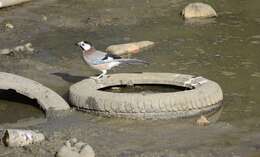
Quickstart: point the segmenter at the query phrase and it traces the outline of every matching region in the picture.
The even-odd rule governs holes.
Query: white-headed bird
[[[81,41],[77,43],[76,44],[82,49],[82,53],[83,59],[87,64],[93,68],[98,70],[102,72],[97,78],[98,79],[102,78],[102,77],[106,76],[108,70],[112,69],[113,67],[118,66],[122,64],[148,64],[148,62],[142,60],[136,59],[125,59],[119,56],[112,54],[100,51],[95,49],[93,45],[89,42],[85,41]]]

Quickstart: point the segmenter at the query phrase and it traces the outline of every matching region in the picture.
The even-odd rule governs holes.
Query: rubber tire
[[[104,114],[110,116],[123,117],[137,119],[166,119],[184,117],[193,116],[217,109],[222,106],[223,94],[221,88],[217,83],[203,78],[205,83],[200,83],[198,82],[194,84],[195,77],[191,75],[176,74],[170,73],[139,73],[129,74],[114,74],[105,79],[98,80],[88,79],[81,81],[71,86],[69,92],[69,98],[72,105],[77,107],[77,109],[92,112]],[[133,84],[162,84],[173,85],[192,88],[193,89],[179,92],[146,94],[146,95],[139,93],[115,93],[98,90],[101,88],[118,85],[131,85]],[[193,80],[193,86],[191,84]]]

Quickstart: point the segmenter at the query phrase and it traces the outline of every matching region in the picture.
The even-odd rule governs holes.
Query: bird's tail
[[[149,62],[137,59],[116,59],[116,61],[117,61],[124,64],[149,64]]]

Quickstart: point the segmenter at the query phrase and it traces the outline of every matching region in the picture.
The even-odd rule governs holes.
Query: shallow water
[[[13,123],[18,121],[22,119],[33,118],[42,118],[45,116],[44,115],[43,111],[39,109],[39,104],[38,106],[37,101],[30,99],[24,96],[19,94],[12,90],[0,90],[0,123]]]
[[[188,90],[187,88],[178,86],[167,85],[151,84],[152,85],[146,84],[134,84],[136,85],[127,86],[129,85],[124,85],[112,86],[104,88],[98,89],[100,90],[108,92],[119,93],[139,93],[146,94],[163,93],[179,92],[181,91]]]
[[[208,145],[220,150],[225,148],[225,152],[231,152],[238,149],[238,155],[246,156],[252,152],[259,152],[258,135],[252,135],[259,131],[260,127],[260,64],[259,60],[260,56],[260,1],[256,0],[247,1],[241,0],[233,0],[205,1],[213,6],[217,10],[219,17],[215,19],[185,22],[179,15],[180,10],[191,1],[183,0],[169,0],[157,1],[153,0],[143,1],[137,1],[127,0],[123,3],[116,0],[103,0],[79,1],[60,0],[58,1],[46,1],[47,5],[37,8],[38,3],[29,4],[27,11],[20,10],[21,16],[6,15],[12,8],[5,10],[2,14],[13,20],[16,27],[23,28],[24,32],[18,31],[13,34],[6,33],[0,36],[2,43],[8,46],[13,44],[10,41],[19,42],[17,40],[11,39],[12,35],[18,38],[31,41],[39,52],[29,58],[40,64],[31,64],[18,67],[9,63],[0,67],[5,71],[14,72],[35,79],[56,90],[62,95],[66,93],[69,85],[89,76],[97,75],[99,72],[91,69],[81,61],[80,50],[75,47],[74,43],[81,40],[88,40],[93,42],[97,49],[104,50],[108,45],[143,40],[149,40],[157,42],[154,47],[131,57],[150,61],[150,66],[141,66],[118,68],[110,73],[125,72],[168,72],[190,74],[206,77],[219,83],[224,93],[224,108],[219,121],[232,125],[236,129],[231,133],[226,132],[224,137],[214,137],[206,136],[207,140],[199,146]],[[111,124],[116,128],[124,126],[125,121],[109,120],[103,121],[95,120],[101,127]],[[174,139],[185,145],[190,141],[189,137],[194,133],[186,130],[182,136],[187,136],[183,142],[180,138]],[[134,149],[117,156],[130,156],[140,149],[132,147]],[[160,134],[157,140],[155,135],[153,141],[159,140],[163,136],[171,135],[167,132],[158,133],[156,129],[153,134]],[[160,142],[162,149],[171,148],[169,143]],[[174,129],[167,125],[169,122],[159,122],[167,130]],[[148,142],[139,147],[149,149],[152,143]],[[177,154],[185,152],[188,146],[184,148],[177,149]],[[23,23],[23,18],[29,12],[27,24]],[[42,14],[48,17],[47,23],[41,20]],[[195,151],[195,156],[201,156],[196,153],[195,145],[192,145],[190,149]],[[131,123],[127,127],[134,130],[135,126]],[[143,125],[152,130],[151,123]],[[208,152],[212,147],[207,147],[201,150]],[[218,131],[218,123],[210,131],[214,130]],[[127,146],[121,146],[118,150],[126,150]],[[131,135],[133,139],[139,138],[135,134],[136,132]],[[139,130],[141,134],[147,132],[143,128]],[[9,42],[5,37],[11,34]],[[92,140],[94,144],[100,146],[101,144]],[[117,139],[122,142],[125,138]],[[197,133],[198,138],[203,136]],[[108,138],[107,143],[112,142]],[[252,151],[250,146],[255,147]],[[211,156],[222,156],[220,154]]]

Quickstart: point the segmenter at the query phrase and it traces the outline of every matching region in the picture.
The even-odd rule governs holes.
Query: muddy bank
[[[258,141],[260,137],[255,131],[248,134],[248,130],[238,129],[224,122],[220,122],[206,127],[199,127],[189,122],[185,121],[135,121],[109,118],[95,117],[97,116],[84,114],[80,112],[73,112],[65,117],[51,120],[47,123],[31,127],[28,128],[33,129],[39,129],[46,135],[47,140],[41,143],[21,148],[7,148],[0,145],[1,153],[8,153],[9,156],[15,156],[19,155],[26,156],[54,156],[55,152],[62,146],[64,142],[72,137],[75,137],[90,144],[94,149],[96,153],[96,156],[113,156],[122,157],[127,156],[131,157],[142,156],[159,156],[225,156],[227,157],[236,154],[243,156],[256,153],[258,150]]]

